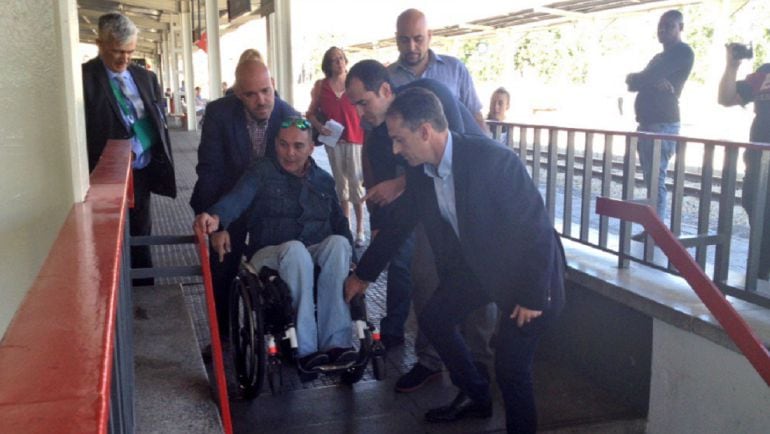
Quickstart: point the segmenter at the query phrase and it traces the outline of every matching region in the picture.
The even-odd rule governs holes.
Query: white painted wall
[[[0,109],[0,224],[0,335],[4,332],[43,262],[71,205],[82,199],[87,187],[87,169],[82,108],[82,89],[77,44],[78,27],[75,1],[28,0],[24,1],[4,2],[0,20],[3,38],[0,48]]]
[[[658,320],[654,320],[651,391],[647,433],[651,434],[686,433],[770,433],[770,389],[743,356],[692,333],[687,332]]]

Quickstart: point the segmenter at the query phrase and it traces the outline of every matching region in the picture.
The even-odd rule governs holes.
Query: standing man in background
[[[274,143],[282,122],[289,117],[299,115],[295,109],[276,96],[269,71],[265,64],[258,60],[248,59],[237,64],[235,76],[234,94],[210,102],[207,106],[202,129],[201,140],[198,150],[197,180],[189,203],[197,216],[203,213],[233,188],[241,176],[251,164],[266,156],[275,157]],[[231,252],[220,262],[218,254],[211,248],[210,260],[218,320],[221,330],[227,330],[228,318],[228,302],[230,285],[237,272],[244,249],[247,230],[247,216],[243,215],[228,226],[231,244]]]
[[[635,102],[635,109],[638,126],[637,131],[673,135],[679,134],[680,124],[679,97],[692,68],[694,59],[693,49],[681,40],[681,33],[683,29],[683,16],[678,10],[669,10],[660,17],[657,30],[658,41],[663,45],[663,51],[652,58],[643,71],[629,74],[626,79],[629,91],[638,92]],[[665,216],[667,191],[665,181],[669,160],[676,150],[676,140],[662,140],[660,148],[660,158],[658,191],[656,207],[657,214],[662,220]],[[653,139],[639,139],[637,149],[645,181],[649,192],[652,177]],[[642,232],[631,237],[636,241],[643,241],[646,235]]]
[[[736,81],[737,72],[742,59],[754,55],[739,44],[728,44],[727,51],[726,67],[720,82],[718,101],[723,106],[745,105],[750,102],[754,103],[755,117],[750,130],[750,141],[757,142],[770,143],[770,63],[765,63],[743,80]],[[755,190],[759,182],[759,175],[761,151],[754,149],[748,149],[744,152],[745,172],[742,193],[742,204],[749,217],[750,225],[754,228],[757,223],[753,216],[756,201]],[[770,279],[770,181],[765,190],[765,208],[763,224],[763,233],[760,249],[759,269],[758,274],[760,279],[766,280]]]
[[[133,153],[132,169],[133,173],[134,207],[129,210],[130,232],[132,236],[149,236],[152,230],[151,209],[151,192],[173,198],[177,195],[171,146],[164,114],[164,97],[155,74],[131,62],[131,57],[136,48],[138,31],[134,23],[125,16],[117,13],[110,13],[99,17],[97,44],[99,52],[98,57],[82,65],[89,171],[93,171],[109,139],[130,139]],[[149,246],[133,246],[131,250],[131,268],[152,268],[152,260]],[[153,285],[153,278],[145,279],[134,279],[134,285]]]
[[[429,48],[432,34],[428,27],[425,15],[417,9],[407,9],[399,15],[397,20],[396,41],[398,50],[400,54],[398,60],[387,68],[394,86],[398,87],[420,78],[430,78],[440,82],[449,88],[457,99],[472,113],[482,131],[489,131],[481,111],[481,103],[476,92],[472,77],[463,63],[457,58],[446,55],[438,55]]]

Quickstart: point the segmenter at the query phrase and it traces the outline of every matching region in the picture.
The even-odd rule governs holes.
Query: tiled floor
[[[407,345],[387,354],[388,378],[380,383],[374,379],[369,368],[362,381],[352,387],[340,385],[337,379],[326,377],[302,384],[290,369],[284,369],[284,387],[281,395],[273,396],[267,391],[252,401],[232,401],[233,423],[237,433],[442,433],[504,432],[504,421],[499,395],[495,400],[495,414],[491,419],[470,421],[447,425],[434,425],[423,423],[423,414],[427,409],[450,402],[456,391],[445,374],[444,379],[411,394],[398,394],[393,391],[395,380],[413,364],[415,357],[411,349],[415,330],[414,319],[410,317],[407,326]],[[552,361],[538,360],[535,380],[541,428],[561,432],[581,433],[596,432],[631,433],[644,432],[644,423],[639,421],[622,422],[633,417],[624,407],[605,394],[600,388]],[[172,136],[179,194],[176,200],[154,197],[153,215],[156,234],[190,234],[194,216],[188,202],[196,176],[194,171],[199,134],[173,130]],[[209,335],[202,286],[198,277],[172,279],[183,284],[186,302],[193,320],[200,347],[208,345]],[[158,265],[195,265],[199,263],[194,247],[182,245],[157,247],[153,254]],[[385,306],[384,274],[368,292],[368,307],[370,318],[376,323],[383,314]],[[325,153],[318,149],[315,156],[320,166],[328,167]],[[602,423],[617,419],[621,422]]]

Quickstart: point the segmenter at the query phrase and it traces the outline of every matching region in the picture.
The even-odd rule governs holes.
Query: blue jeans
[[[298,345],[298,356],[302,357],[320,351],[326,351],[332,348],[347,348],[352,346],[351,318],[349,306],[344,300],[343,285],[349,271],[353,248],[345,237],[338,235],[331,235],[318,244],[306,246],[299,241],[289,241],[280,245],[263,247],[253,255],[250,262],[257,270],[264,266],[277,270],[280,277],[289,286],[296,315],[296,326]],[[317,283],[317,324],[313,289],[314,273],[314,264],[321,268]]]
[[[660,157],[658,189],[656,208],[656,212],[662,220],[665,216],[667,191],[665,182],[668,164],[671,157],[676,151],[677,142],[670,140],[662,140],[660,148]],[[640,138],[637,147],[640,163],[643,173],[644,179],[648,189],[648,195],[651,182],[651,173],[653,157],[653,139]],[[656,133],[674,135],[678,134],[680,129],[680,122],[673,122],[671,123],[659,123],[639,124],[636,131],[643,132]]]
[[[386,316],[380,320],[380,334],[400,337],[404,337],[404,326],[410,311],[412,286],[411,274],[410,270],[414,248],[414,234],[412,234],[405,241],[391,260],[388,269],[386,296]]]

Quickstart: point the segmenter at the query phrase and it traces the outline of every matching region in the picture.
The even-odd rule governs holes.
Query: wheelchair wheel
[[[386,369],[385,360],[383,356],[377,355],[372,357],[372,364],[374,377],[378,381],[384,380],[386,377]]]
[[[264,381],[266,366],[265,335],[264,333],[261,304],[257,296],[258,280],[249,273],[243,272],[234,280],[231,294],[230,313],[231,338],[233,345],[234,361],[238,384],[245,398],[250,399],[255,398],[260,392]]]

